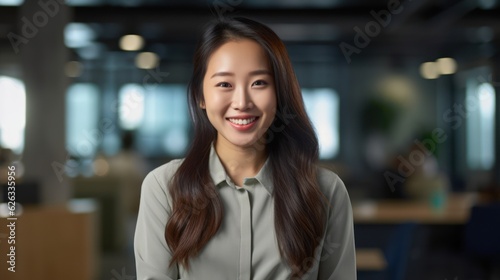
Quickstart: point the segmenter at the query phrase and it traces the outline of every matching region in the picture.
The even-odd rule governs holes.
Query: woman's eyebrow
[[[250,76],[261,75],[271,75],[270,71],[266,69],[261,69],[259,70],[255,70],[250,72],[249,74]],[[223,72],[218,72],[214,73],[211,77],[212,78],[219,76],[234,76],[234,73],[230,72],[229,72],[221,71]]]
[[[266,69],[263,69],[259,70],[255,70],[249,73],[251,76],[260,75],[271,75],[270,71]]]

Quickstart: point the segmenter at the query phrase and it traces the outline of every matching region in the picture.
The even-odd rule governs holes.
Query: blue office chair
[[[381,248],[385,257],[387,265],[386,269],[383,271],[358,271],[358,280],[401,280],[405,279],[408,264],[416,230],[418,225],[413,222],[405,222],[394,227],[388,235],[383,239],[386,239],[385,246]],[[380,232],[376,230],[376,232],[369,233],[376,239],[380,239]],[[369,238],[368,235],[361,238]],[[368,246],[373,248],[373,245]],[[366,232],[360,233],[358,235]]]
[[[387,262],[387,271],[386,275],[388,280],[401,280],[405,279],[406,272],[412,246],[414,234],[417,228],[417,224],[413,222],[407,222],[397,226],[397,228],[395,229],[387,246],[384,250],[384,254]]]
[[[465,250],[467,254],[482,264],[485,269],[487,274],[492,277],[495,268],[500,266],[500,202],[495,203],[476,205],[472,207],[469,220],[465,228]]]

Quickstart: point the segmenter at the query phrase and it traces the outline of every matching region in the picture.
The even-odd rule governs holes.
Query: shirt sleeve
[[[166,180],[160,180],[155,173],[158,169],[149,173],[145,178],[142,185],[139,210],[138,215],[134,239],[134,250],[136,266],[137,280],[174,280],[178,279],[178,268],[176,264],[168,267],[172,255],[164,237],[165,227],[167,220],[171,213],[166,184],[160,184]],[[162,178],[168,174],[162,174]]]
[[[327,226],[322,249],[319,265],[318,280],[356,280],[356,261],[354,237],[353,220],[352,208],[348,194],[344,184],[340,178],[332,172],[333,180],[330,184],[333,188],[333,193],[330,202],[332,207],[329,207]]]

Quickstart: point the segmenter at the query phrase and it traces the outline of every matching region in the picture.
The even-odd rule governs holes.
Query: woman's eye
[[[267,85],[267,82],[263,80],[257,80],[259,81],[255,81],[253,84],[253,85],[258,86],[262,86]]]
[[[226,88],[231,86],[230,85],[230,84],[226,82],[221,82],[219,83],[215,86],[220,87]]]

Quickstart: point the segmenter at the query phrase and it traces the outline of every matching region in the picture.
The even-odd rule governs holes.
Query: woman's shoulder
[[[155,168],[151,171],[149,173],[146,177],[146,178],[150,177],[154,177],[158,182],[161,185],[166,185],[168,182],[173,176],[183,161],[185,159],[181,158],[183,159],[173,159],[168,162],[161,165]]]
[[[347,194],[347,190],[344,183],[337,173],[330,169],[317,165],[317,175],[319,186],[323,193],[330,199],[336,197],[345,197]]]
[[[170,195],[168,191],[168,186],[172,177],[173,177],[183,160],[184,159],[174,159],[162,165],[157,167],[148,173],[144,179],[142,184],[141,191],[141,199],[147,200],[150,205],[153,201],[160,201],[157,207],[165,207],[172,204],[171,200]]]
[[[164,175],[170,173],[175,173],[175,172],[181,164],[183,162],[184,158],[180,158],[182,159],[173,159],[168,162],[161,165],[153,169],[150,173],[157,174],[162,174]]]

